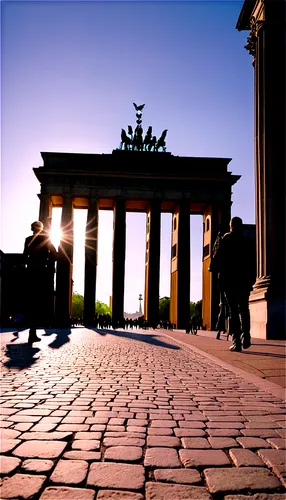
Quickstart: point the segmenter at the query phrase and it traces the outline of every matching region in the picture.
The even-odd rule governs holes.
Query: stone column
[[[190,204],[189,200],[182,200],[177,206],[173,212],[172,225],[172,241],[171,264],[171,282],[170,305],[170,322],[174,324],[180,329],[185,329],[189,321],[190,315]]]
[[[160,273],[160,240],[161,218],[161,204],[160,200],[152,200],[150,203],[150,207],[147,213],[146,238],[146,252],[145,275],[145,285],[144,308],[144,317],[148,322],[150,327],[156,328],[159,322],[159,295]]]
[[[113,271],[112,294],[112,323],[115,328],[120,324],[121,324],[124,317],[124,292],[125,270],[125,256],[126,234],[126,211],[125,200],[120,198],[116,198],[114,205],[113,239]]]
[[[256,241],[257,263],[257,279],[250,296],[251,336],[268,339],[285,337],[285,226],[285,121],[285,72],[284,68],[285,56],[285,2],[264,0],[254,5],[252,12],[243,7],[237,27],[239,30],[250,29],[250,34],[246,48],[254,58],[253,63],[254,68],[255,136],[254,144],[255,150],[256,209]]]
[[[209,268],[210,266],[212,250],[219,231],[226,232],[229,228],[229,223],[230,217],[228,211],[219,208],[215,203],[207,207],[203,215],[203,224],[204,228],[203,235],[203,290],[202,316],[203,324],[208,330],[215,329],[215,325],[217,320],[219,308],[219,303],[218,282],[216,273],[210,273]],[[228,218],[228,226],[226,222]]]
[[[73,199],[71,194],[63,194],[63,200],[61,222],[62,237],[59,248],[57,265],[56,288],[56,314],[58,322],[62,326],[69,326],[69,319],[71,315],[72,282],[73,256]]]
[[[84,322],[91,325],[94,319],[95,315],[96,289],[97,259],[98,235],[98,200],[95,198],[89,198],[87,218],[85,241],[85,270],[84,293]]]
[[[42,194],[38,194],[39,200],[40,198],[39,216],[39,220],[43,223],[47,218],[52,216],[52,205],[51,198],[50,194],[44,194],[40,193]]]

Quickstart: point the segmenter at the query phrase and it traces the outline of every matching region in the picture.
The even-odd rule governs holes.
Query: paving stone
[[[249,492],[261,491],[265,492],[272,491],[280,487],[281,485],[280,481],[267,469],[254,467],[246,467],[242,468],[229,468],[205,469],[204,473],[208,489],[211,493],[220,494],[229,492],[233,492],[237,493],[246,491]]]
[[[277,449],[286,449],[286,442],[284,438],[268,438],[267,440],[270,444],[273,447]]]
[[[274,474],[278,477],[285,489],[286,487],[286,474],[285,465],[274,465],[272,469]]]
[[[285,452],[284,450],[268,449],[260,449],[259,451],[258,449],[258,454],[262,459],[268,467],[273,467],[278,465],[281,466],[285,466],[286,459]]]
[[[206,467],[221,466],[230,465],[230,461],[226,454],[221,450],[202,450],[181,449],[179,452],[180,459],[185,467]]]
[[[206,432],[204,430],[200,429],[195,429],[197,428],[192,429],[186,428],[176,428],[175,427],[174,432],[177,437],[202,437],[206,436]]]
[[[164,484],[148,482],[146,485],[146,500],[212,500],[212,497],[204,487],[182,485],[178,484]]]
[[[246,428],[265,429],[269,428],[272,429],[279,428],[280,426],[278,423],[271,421],[270,422],[264,419],[263,422],[256,421],[254,422],[245,422],[245,426]]]
[[[170,436],[148,436],[147,439],[147,446],[152,447],[166,447],[177,448],[181,446],[181,443],[179,438]]]
[[[91,463],[90,470],[87,479],[87,486],[94,486],[102,488],[109,488],[130,490],[139,490],[144,487],[145,475],[144,467],[141,465],[127,464],[113,463]]]
[[[0,434],[0,438],[1,440],[6,439],[14,439],[20,436],[21,432],[18,431],[13,429],[7,428],[5,429],[1,429]]]
[[[8,427],[12,426],[13,423],[12,422],[4,421],[0,421],[0,428],[10,428]]]
[[[207,436],[208,435],[214,437],[235,437],[242,436],[240,430],[234,429],[206,429]]]
[[[96,500],[144,500],[144,499],[143,495],[139,493],[131,492],[116,490],[100,490],[96,498]]]
[[[13,450],[21,441],[20,439],[1,439],[0,444],[0,453],[7,453]]]
[[[106,427],[106,425],[100,424],[95,424],[90,427],[90,431],[93,432],[95,431],[96,432],[100,431],[101,432],[105,431]]]
[[[37,422],[43,417],[39,416],[34,416],[20,415],[16,414],[11,416],[6,420],[13,422],[26,423],[30,423]]]
[[[124,432],[125,430],[125,426],[119,426],[111,425],[107,425],[106,430],[109,431],[120,432]]]
[[[135,418],[133,419],[129,418],[127,421],[127,425],[130,426],[138,426],[143,427],[148,425],[148,420],[146,419],[139,419]]]
[[[172,428],[154,428],[148,427],[147,431],[148,433],[148,435],[165,435],[165,436],[169,435],[173,435],[174,433],[174,429]]]
[[[39,493],[46,479],[46,476],[34,475],[20,474],[16,474],[11,477],[6,477],[2,480],[0,488],[0,496],[2,500],[11,499],[16,499],[27,500]]]
[[[90,439],[95,440],[100,440],[102,436],[102,432],[93,432],[90,431],[86,432],[78,432],[75,434],[74,439],[79,440],[86,440]]]
[[[90,426],[86,424],[61,424],[57,426],[57,431],[69,432],[73,432],[88,431]]]
[[[156,469],[154,472],[155,481],[171,483],[186,484],[191,484],[200,483],[202,480],[200,473],[196,470],[186,469]]]
[[[19,431],[22,432],[28,431],[33,425],[33,423],[19,423],[15,425],[14,424],[14,429]]]
[[[72,449],[78,449],[84,451],[91,451],[98,450],[100,447],[100,441],[98,440],[89,439],[85,440],[81,439],[83,440],[76,440],[72,442]]]
[[[86,477],[88,470],[88,462],[81,460],[60,460],[57,464],[50,478],[51,483],[67,484],[73,484],[77,485],[83,482]]]
[[[17,469],[21,462],[21,460],[15,457],[10,457],[2,455],[0,455],[0,474],[3,475],[8,475],[15,471]]]
[[[146,434],[146,429],[145,427],[131,426],[127,426],[126,428],[127,432],[133,432],[142,433]],[[109,429],[110,427],[111,426],[106,427]]]
[[[85,422],[86,418],[87,417],[72,417],[66,416],[68,417],[64,417],[61,421],[61,424],[81,424]]]
[[[56,432],[31,432],[23,433],[21,436],[21,440],[42,440],[40,441],[47,440],[68,440],[72,438],[73,434],[70,432],[60,432],[54,431]]]
[[[107,438],[115,437],[118,438],[135,438],[144,439],[145,441],[146,435],[147,434],[143,433],[135,432],[130,432],[126,431],[122,432],[106,431],[104,434],[104,437]]]
[[[13,455],[25,458],[38,458],[49,459],[58,458],[63,452],[67,445],[66,441],[50,441],[30,440],[24,442],[13,451]]]
[[[40,498],[40,500],[95,500],[95,494],[94,490],[81,488],[72,488],[62,486],[64,487],[49,487],[45,489]]]
[[[206,426],[211,429],[211,428],[230,429],[244,429],[245,427],[245,425],[243,423],[239,422],[232,422],[225,421],[221,422],[206,422]]]
[[[34,425],[31,429],[32,432],[47,432],[52,431],[56,428],[58,424],[56,423],[43,423],[39,422],[38,424]]]
[[[271,445],[266,441],[260,438],[252,437],[237,437],[237,442],[244,448],[250,449],[255,448],[253,449],[264,448],[271,448]]]
[[[151,423],[151,428],[166,428],[164,427],[170,428],[177,427],[177,423],[173,420],[163,420],[159,419],[161,420],[152,420]]]
[[[153,467],[165,467],[167,468],[180,467],[181,465],[179,460],[177,451],[173,449],[169,448],[160,448],[147,448],[144,461],[144,466],[155,468]]]
[[[211,447],[207,439],[198,437],[193,437],[195,438],[189,437],[183,437],[181,440],[184,448],[201,449],[208,449]]]
[[[142,449],[141,447],[123,446],[116,446],[114,447],[109,447],[106,451],[104,457],[105,460],[111,460],[119,462],[123,461],[126,462],[135,462],[142,459],[143,454]]]
[[[231,458],[236,466],[237,467],[253,467],[264,466],[264,462],[259,458],[257,454],[248,449],[242,449],[238,448],[240,449],[233,449],[229,450],[229,453]]]
[[[96,461],[100,460],[101,458],[101,452],[86,451],[78,450],[72,450],[74,451],[69,451],[65,453],[64,452],[63,458],[68,459],[77,460]]]
[[[135,438],[123,437],[125,438],[111,438],[107,437],[109,438],[104,438],[103,442],[103,446],[107,447],[114,446],[136,446],[143,447],[145,444],[145,439]]]
[[[32,409],[25,409],[18,412],[18,415],[38,416],[46,416],[50,414],[51,412],[51,410],[50,409],[34,408]]]
[[[230,437],[209,437],[208,440],[211,446],[211,448],[216,449],[220,449],[237,447],[239,446],[238,442],[234,439]]]
[[[206,426],[205,422],[200,421],[186,420],[182,420],[178,422],[180,428],[195,429],[204,429]]]
[[[240,433],[247,437],[257,437],[264,438],[277,437],[277,432],[273,429],[255,429],[253,428],[249,429],[242,429]]]
[[[53,468],[54,464],[52,460],[46,460],[28,459],[30,460],[26,460],[22,463],[21,468],[26,471],[29,472],[39,473],[48,472]]]

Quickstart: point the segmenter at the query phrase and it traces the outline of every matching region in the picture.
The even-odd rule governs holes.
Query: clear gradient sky
[[[228,170],[243,177],[233,188],[232,215],[240,215],[245,223],[254,223],[253,71],[251,58],[244,48],[248,34],[234,29],[244,1],[115,1],[1,0],[2,39],[2,99],[1,248],[4,252],[22,253],[25,236],[30,234],[30,223],[38,219],[40,186],[31,168],[43,165],[40,152],[110,153],[119,146],[121,129],[135,124],[135,113],[132,103],[145,104],[143,115],[144,133],[151,124],[157,137],[167,128],[167,150],[176,155],[232,158]],[[132,312],[138,310],[138,295],[144,292],[145,215],[127,213],[127,229],[125,311]],[[112,212],[99,212],[99,243],[97,299],[107,303],[111,294]],[[202,297],[201,269],[202,251],[202,217],[191,216],[191,300],[196,301]],[[76,210],[75,221],[74,290],[83,294],[83,246],[86,212]],[[160,296],[169,295],[171,215],[162,215]],[[55,226],[59,218],[58,211],[54,216]]]

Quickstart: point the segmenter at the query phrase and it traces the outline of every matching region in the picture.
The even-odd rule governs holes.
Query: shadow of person
[[[25,330],[27,328],[22,327],[24,328],[20,327],[22,328],[19,328],[13,332],[12,331],[13,338],[9,341],[11,342],[15,342],[19,337],[19,333]]]
[[[250,355],[254,355],[266,357],[273,357],[286,359],[286,355],[285,354],[273,353],[264,352],[248,351],[243,351],[244,354]]]
[[[181,347],[167,342],[159,339],[159,335],[154,334],[150,334],[136,333],[131,331],[107,329],[99,329],[91,327],[89,329],[94,331],[102,335],[111,334],[120,337],[124,337],[135,340],[148,343],[154,346],[163,347],[175,350],[181,349]]]
[[[5,358],[8,358],[3,363],[4,366],[8,368],[15,368],[24,369],[29,367],[33,365],[38,360],[34,356],[41,350],[36,347],[32,347],[27,343],[20,343],[18,344],[6,344]]]
[[[51,328],[49,329],[45,329],[44,328],[45,332],[42,336],[42,337],[51,335],[55,333],[56,335],[55,339],[52,342],[49,346],[51,348],[56,349],[60,347],[66,343],[70,342],[70,337],[68,336],[72,333],[70,328],[61,329],[55,328]]]

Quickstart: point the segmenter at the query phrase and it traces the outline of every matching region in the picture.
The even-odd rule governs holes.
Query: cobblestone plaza
[[[285,498],[285,404],[275,393],[264,390],[246,376],[236,374],[197,349],[154,331],[111,331],[78,328],[71,330],[40,330],[41,342],[32,348],[25,343],[27,331],[20,332],[18,339],[10,333],[2,334],[2,347],[3,355],[1,397],[1,499],[55,500],[72,499],[89,500],[118,499],[132,500],[171,499],[218,500],[281,500]]]

